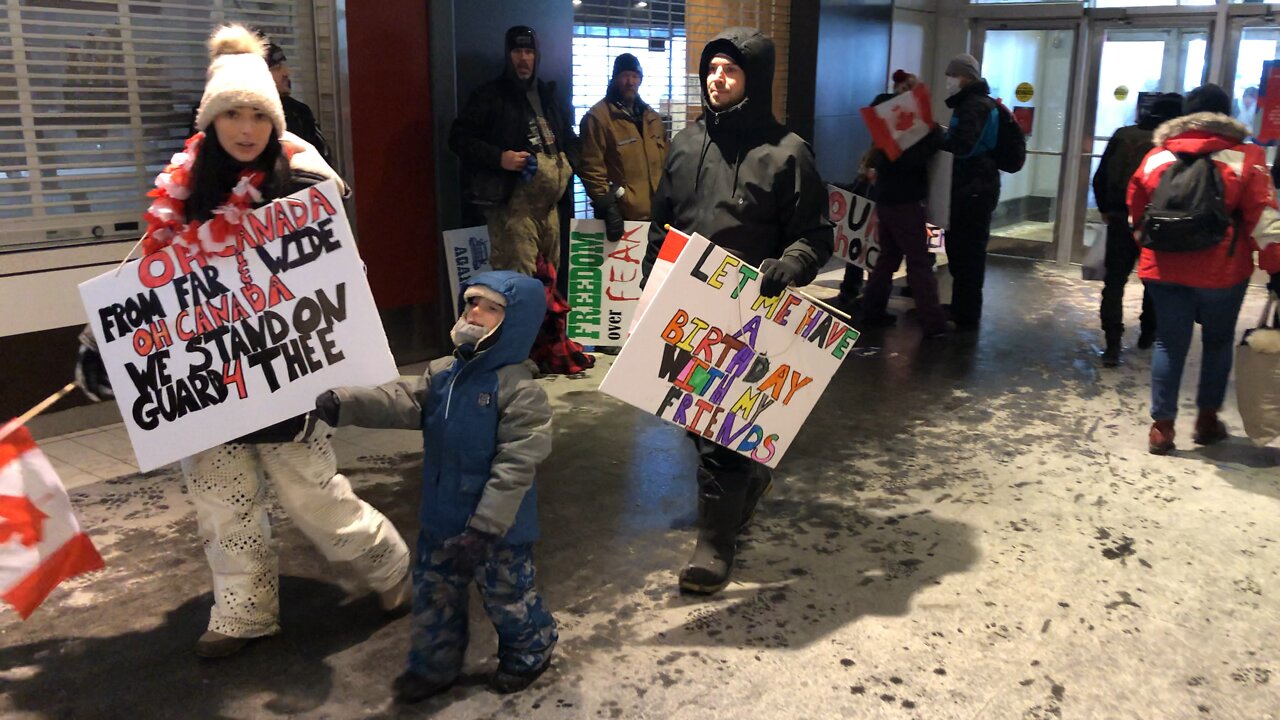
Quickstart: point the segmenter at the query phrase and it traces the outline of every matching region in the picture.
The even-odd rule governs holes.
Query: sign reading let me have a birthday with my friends
[[[398,376],[335,181],[329,181],[266,205],[243,219],[233,242],[217,255],[198,255],[180,244],[166,247],[80,285],[81,295],[141,470],[146,471],[311,410],[318,393],[342,385],[378,385]]]
[[[759,295],[759,271],[697,234],[687,238],[674,232],[667,236],[650,281],[662,283],[651,295],[647,286],[641,316],[600,390],[760,463],[775,468],[860,333],[842,319],[792,288],[771,299]],[[664,278],[658,266],[672,263]]]

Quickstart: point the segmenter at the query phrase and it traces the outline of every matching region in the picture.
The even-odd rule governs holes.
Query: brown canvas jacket
[[[623,187],[626,191],[617,202],[624,220],[650,220],[652,196],[660,181],[668,145],[665,127],[660,116],[647,105],[637,101],[642,117],[643,133],[629,113],[606,98],[595,104],[584,118],[581,126],[582,148],[582,166],[579,174],[589,197],[594,200],[609,195],[611,186]]]

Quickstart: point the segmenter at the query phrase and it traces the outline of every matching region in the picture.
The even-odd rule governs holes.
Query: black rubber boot
[[[679,577],[679,585],[682,591],[701,594],[713,594],[723,589],[728,583],[734,560],[737,533],[742,522],[748,482],[734,483],[735,487],[726,488],[719,478],[703,483],[699,491],[699,536],[693,555]]]
[[[749,524],[754,515],[759,500],[769,494],[772,489],[772,471],[767,466],[759,465],[753,468],[752,476],[746,493],[741,522],[738,529],[740,533]]]
[[[1100,356],[1104,367],[1113,368],[1119,366],[1122,349],[1122,335],[1115,333],[1107,333],[1106,338],[1106,346]]]

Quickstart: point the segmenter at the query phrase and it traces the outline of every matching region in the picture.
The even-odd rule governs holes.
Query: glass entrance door
[[[1057,255],[1059,210],[1072,86],[1077,30],[1071,26],[1055,29],[986,29],[980,36],[983,75],[991,86],[991,95],[1001,100],[1019,120],[1027,137],[1027,160],[1022,170],[1015,174],[1003,174],[1000,202],[992,218],[990,252],[1040,259],[1054,259]]]
[[[1210,34],[1207,27],[1140,27],[1100,24],[1095,27],[1094,76],[1090,92],[1094,100],[1086,126],[1091,129],[1089,144],[1084,148],[1087,170],[1080,179],[1083,184],[1083,232],[1074,241],[1071,256],[1073,261],[1081,262],[1090,244],[1105,241],[1105,223],[1098,212],[1091,181],[1109,141],[1118,128],[1137,123],[1146,99],[1158,93],[1171,92],[1185,93],[1206,82]]]

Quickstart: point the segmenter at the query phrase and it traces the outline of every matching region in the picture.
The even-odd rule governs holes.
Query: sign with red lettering
[[[859,335],[844,319],[792,288],[771,299],[759,296],[759,271],[697,234],[683,239],[683,246],[657,290],[648,296],[657,273],[646,287],[647,306],[599,390],[758,462],[776,467]],[[681,245],[669,236],[662,248]]]
[[[829,199],[829,220],[834,224],[834,255],[845,262],[869,271],[873,268],[879,253],[879,244],[876,233],[875,203],[865,197],[850,192],[833,185],[828,185]]]
[[[573,219],[570,228],[568,298],[570,309],[567,320],[567,335],[572,340],[589,345],[620,346],[624,342],[640,299],[641,264],[648,246],[649,222],[625,221],[623,237],[615,244],[606,238],[604,220]]]
[[[267,204],[243,220],[234,243],[220,256],[199,255],[174,244],[79,285],[80,292],[141,470],[147,471],[311,410],[317,393],[337,386],[375,386],[398,376],[335,181],[329,181]]]

